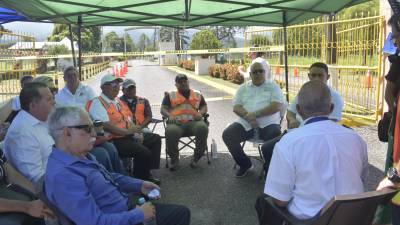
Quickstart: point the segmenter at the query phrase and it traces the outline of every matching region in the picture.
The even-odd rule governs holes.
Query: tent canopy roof
[[[271,25],[280,26],[284,24],[284,19],[283,14],[286,14],[286,25],[298,23],[310,18],[324,14],[334,13],[346,7],[366,1],[367,0],[132,0],[128,1],[124,0],[26,0],[22,1],[8,0],[1,0],[0,6],[12,9],[26,16],[32,21],[45,21],[57,23],[72,24],[77,24],[79,15],[82,17],[82,26],[98,26],[102,25],[127,26],[143,26],[154,25],[174,27],[192,27],[206,25],[233,26],[262,26]]]
[[[28,21],[28,19],[24,16],[20,14],[13,10],[5,8],[0,8],[0,24],[17,21]]]

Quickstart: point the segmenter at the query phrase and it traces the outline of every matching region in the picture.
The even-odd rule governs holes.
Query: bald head
[[[330,114],[333,109],[333,105],[331,102],[331,96],[329,87],[326,84],[319,80],[314,80],[306,83],[302,86],[298,94],[298,103],[296,107],[298,112],[304,120],[310,117],[321,116],[326,116]]]

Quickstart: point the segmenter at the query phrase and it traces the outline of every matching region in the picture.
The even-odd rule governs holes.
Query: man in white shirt
[[[326,84],[330,77],[328,70],[328,66],[324,63],[320,62],[317,62],[312,64],[309,68],[309,72],[308,76],[310,81],[317,80],[321,81]],[[344,103],[340,95],[337,91],[333,90],[332,87],[328,86],[330,90],[332,104],[334,105],[334,109],[329,115],[330,119],[337,122],[341,121],[342,116],[342,112]],[[303,121],[303,120],[297,111],[296,106],[298,103],[298,95],[292,101],[289,106],[287,110],[287,119],[288,129],[294,129],[298,127]],[[265,160],[265,176],[267,176],[269,167],[275,144],[279,141],[284,134],[267,141],[263,144],[261,148],[263,156]]]
[[[331,101],[330,87],[318,80],[313,80],[303,85],[299,92],[298,97],[297,111],[304,120],[304,125],[285,135],[275,146],[265,186],[264,193],[270,196],[275,204],[281,207],[286,207],[291,214],[299,219],[308,219],[314,217],[331,198],[337,195],[360,193],[364,191],[362,178],[365,178],[368,167],[367,146],[363,139],[354,131],[337,124],[328,117],[334,107]],[[261,224],[281,224],[281,219],[265,206],[265,197],[260,197],[257,202],[256,207]]]
[[[273,81],[265,79],[265,73],[270,71],[266,71],[261,63],[252,64],[250,72],[251,80],[241,85],[237,91],[233,101],[234,106],[233,109],[234,113],[239,116],[238,121],[228,126],[223,132],[222,137],[228,149],[236,162],[240,167],[236,173],[236,177],[244,177],[252,167],[252,164],[249,157],[244,152],[240,143],[253,137],[265,141],[274,138],[280,134],[280,111],[285,101],[283,94],[279,86]]]
[[[54,142],[52,138],[48,133],[48,129],[46,123],[47,117],[55,105],[54,98],[48,87],[42,83],[33,82],[25,85],[20,94],[21,106],[21,110],[15,118],[8,130],[5,140],[5,153],[6,157],[15,168],[23,175],[34,184],[37,182],[44,173],[46,166],[48,157],[51,152],[52,146]]]
[[[60,90],[55,96],[56,104],[62,106],[76,106],[85,109],[86,103],[96,97],[95,93],[89,86],[85,85],[80,82],[78,72],[75,67],[71,66],[64,69],[64,75],[65,87]]]
[[[96,96],[94,92],[90,86],[85,85],[80,82],[78,72],[75,67],[69,65],[64,71],[64,75],[65,87],[58,92],[55,96],[56,104],[57,107],[68,106],[75,106],[85,110],[87,102],[95,98]],[[111,142],[105,141],[94,146],[90,153],[94,155],[99,163],[105,166],[108,171],[111,172],[122,173],[123,169],[119,158],[117,150]]]

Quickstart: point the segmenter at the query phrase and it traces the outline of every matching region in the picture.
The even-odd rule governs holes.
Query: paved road
[[[162,179],[162,202],[177,203],[187,205],[192,211],[192,225],[247,225],[258,224],[254,207],[255,200],[263,191],[264,183],[258,179],[258,173],[260,166],[258,162],[252,162],[256,167],[255,171],[245,178],[239,179],[234,178],[233,162],[231,157],[222,141],[221,134],[226,125],[236,119],[232,111],[231,100],[209,101],[210,125],[209,144],[213,138],[217,143],[219,155],[218,159],[214,159],[209,166],[204,158],[200,164],[200,168],[192,170],[188,165],[192,152],[186,151],[182,153],[183,163],[182,169],[173,173],[169,172],[164,166],[155,173]],[[160,104],[165,91],[175,89],[174,84],[175,74],[165,68],[146,61],[133,61],[126,77],[136,80],[139,95],[148,98],[152,104]],[[369,178],[367,184],[368,189],[372,189],[382,175],[385,152],[384,154],[385,145],[377,141],[375,128],[356,128],[356,130],[367,140],[370,149],[369,154],[371,165]],[[192,88],[201,90],[205,98],[221,97],[227,94],[191,79],[190,84]],[[99,84],[100,76],[87,82],[100,94]],[[159,107],[153,106],[154,117],[159,118]],[[249,144],[247,150],[253,155],[259,154]],[[156,131],[162,135],[164,130],[160,126]],[[161,158],[165,158],[164,151]]]

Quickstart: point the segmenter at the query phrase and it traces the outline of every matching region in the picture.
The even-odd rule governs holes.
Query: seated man
[[[108,74],[102,77],[101,84],[102,94],[90,101],[88,103],[86,108],[92,119],[102,121],[104,126],[104,131],[111,133],[111,138],[118,151],[119,155],[123,158],[130,157],[134,157],[134,168],[133,175],[137,178],[143,179],[158,183],[161,182],[152,176],[150,169],[159,169],[161,146],[161,139],[159,135],[150,133],[144,133],[143,136],[141,126],[135,125],[132,121],[133,116],[132,113],[126,104],[117,97],[122,82],[122,78],[116,78],[114,75]]]
[[[137,96],[136,93],[136,84],[134,80],[130,79],[125,79],[125,80],[122,85],[122,88],[123,96],[120,97],[121,100],[125,102],[131,111],[133,115],[133,121],[136,125],[140,125],[144,133],[145,132],[151,132],[147,127],[150,122],[151,122],[152,118],[152,112],[151,107],[148,100],[142,97]]]
[[[299,219],[308,219],[314,217],[329,200],[336,195],[355,194],[363,192],[363,180],[368,170],[367,146],[363,139],[354,131],[337,124],[328,118],[333,109],[329,86],[318,80],[312,80],[303,85],[298,94],[297,111],[304,121],[304,125],[285,135],[275,146],[269,171],[265,184],[264,193],[270,196],[275,204],[281,207],[286,207],[291,214]],[[261,224],[269,224],[273,225],[282,223],[281,219],[265,206],[265,197],[260,197],[257,202],[256,207]]]
[[[168,118],[165,134],[168,154],[171,158],[171,165],[170,170],[175,171],[180,168],[179,161],[179,152],[178,148],[179,140],[184,134],[190,134],[195,136],[195,150],[190,165],[193,168],[197,167],[197,163],[204,154],[207,145],[208,127],[206,123],[204,122],[203,117],[207,112],[207,105],[203,97],[199,91],[194,90],[189,88],[189,82],[187,76],[183,74],[178,74],[175,79],[175,85],[178,91],[172,91],[165,95],[161,107],[161,113],[163,116]]]
[[[60,90],[55,96],[56,105],[57,107],[66,106],[75,106],[84,109],[88,101],[94,99],[96,96],[94,92],[90,86],[85,85],[80,82],[78,72],[75,67],[69,65],[64,71],[64,75],[65,87]],[[123,168],[120,161],[116,147],[110,142],[106,141],[106,139],[97,143],[90,153],[93,154],[98,162],[105,166],[108,171],[112,172],[123,173]]]
[[[265,141],[274,138],[280,134],[280,110],[285,101],[283,94],[279,86],[273,81],[265,79],[266,73],[270,73],[268,65],[256,62],[251,65],[250,72],[251,80],[241,85],[237,91],[233,101],[233,112],[239,116],[239,120],[231,124],[223,131],[222,138],[235,161],[240,167],[236,173],[236,177],[240,178],[245,176],[249,170],[253,167],[250,158],[244,152],[241,146],[241,142],[253,138],[255,132],[259,133],[259,137],[254,137]]]
[[[46,121],[49,114],[54,109],[54,98],[48,87],[42,83],[33,82],[25,85],[20,94],[21,110],[17,115],[9,128],[5,138],[4,147],[6,157],[13,167],[19,171],[26,178],[35,185],[39,180],[43,176],[48,157],[50,154],[54,142],[52,138],[48,133]]]
[[[317,62],[310,65],[308,77],[310,81],[315,80],[319,80],[326,84],[330,77],[326,63]],[[290,104],[287,110],[287,121],[288,129],[293,129],[299,127],[299,126],[303,120],[296,110],[296,106],[298,103],[298,96],[296,96]],[[343,105],[344,105],[343,101],[339,93],[328,86],[330,90],[332,103],[334,107],[333,111],[329,115],[330,119],[337,122],[341,121]],[[265,176],[267,176],[270,163],[274,147],[277,142],[281,139],[282,135],[267,141],[262,145],[262,150],[263,156],[265,160]]]
[[[56,109],[49,119],[49,130],[56,143],[49,158],[44,181],[45,193],[50,202],[77,225],[123,224],[128,225],[139,224],[156,216],[157,225],[188,225],[190,221],[190,210],[184,206],[161,204],[154,204],[148,203],[138,206],[128,195],[134,193],[141,193],[146,195],[152,190],[160,188],[153,183],[106,171],[101,165],[93,161],[88,160],[86,156],[92,147],[95,134],[92,123],[87,113],[78,107],[62,107]]]

